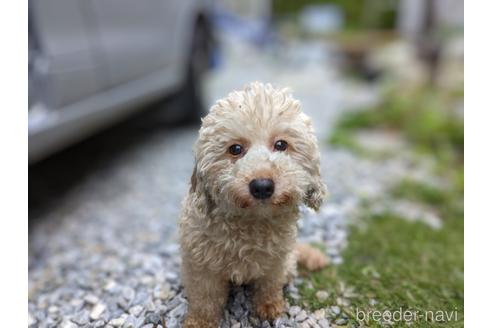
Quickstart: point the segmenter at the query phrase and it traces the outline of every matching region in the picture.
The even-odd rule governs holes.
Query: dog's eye
[[[282,140],[277,140],[274,145],[274,149],[277,151],[285,151],[287,149],[288,145],[288,143],[286,141]]]
[[[244,151],[244,147],[238,144],[233,144],[235,145],[230,146],[228,150],[230,154],[234,155],[235,156],[242,154]]]

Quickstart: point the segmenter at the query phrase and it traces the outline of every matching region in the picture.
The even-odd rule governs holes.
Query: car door
[[[110,85],[115,86],[139,78],[163,68],[169,60],[166,45],[172,36],[170,32],[173,21],[173,6],[166,6],[168,1],[158,0],[93,0],[91,3],[100,37],[100,45],[108,71]]]
[[[97,92],[105,87],[103,63],[98,60],[97,48],[97,32],[92,25],[90,16],[83,0],[68,1],[64,0],[37,0],[29,2],[29,36],[30,68],[29,72],[30,88],[42,89],[31,93],[36,95],[35,102],[41,102],[51,108],[59,108],[78,101]],[[31,85],[31,80],[36,81]]]

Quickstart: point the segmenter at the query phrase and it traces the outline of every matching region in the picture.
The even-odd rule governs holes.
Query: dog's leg
[[[222,316],[224,307],[227,300],[229,289],[229,281],[210,273],[204,273],[203,271],[199,273],[189,274],[183,274],[185,291],[189,304],[188,313],[183,326],[185,328],[218,328]]]
[[[275,319],[280,316],[284,309],[283,288],[287,280],[284,270],[280,272],[274,272],[266,276],[259,279],[254,282],[253,297],[253,302],[256,312],[256,313],[261,320],[266,320],[270,321]]]
[[[327,256],[317,249],[307,244],[299,244],[299,242],[296,246],[297,258],[297,262],[308,270],[313,271],[320,270],[328,264],[328,260]]]

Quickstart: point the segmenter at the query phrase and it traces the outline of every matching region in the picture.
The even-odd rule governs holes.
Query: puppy
[[[188,194],[184,200],[180,226],[180,239],[182,259],[182,279],[189,304],[189,311],[183,327],[215,328],[219,325],[227,298],[230,284],[253,284],[253,303],[256,313],[261,320],[273,320],[281,314],[284,308],[283,287],[296,273],[296,260],[310,269],[318,269],[326,264],[326,257],[320,252],[305,245],[296,245],[297,227],[296,222],[299,217],[299,204],[304,203],[313,210],[318,210],[326,193],[326,188],[320,177],[320,156],[311,121],[300,109],[300,103],[285,89],[275,89],[271,85],[255,82],[238,92],[232,92],[225,98],[217,101],[203,120],[198,139],[194,147],[195,165]]]

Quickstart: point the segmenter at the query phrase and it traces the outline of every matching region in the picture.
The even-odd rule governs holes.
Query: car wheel
[[[204,94],[204,87],[203,78],[209,67],[209,63],[211,50],[211,33],[209,25],[203,21],[199,21],[195,29],[191,50],[188,62],[185,84],[178,94],[181,110],[185,113],[184,117],[184,121],[192,123],[200,122],[201,118],[207,113],[203,102]]]

